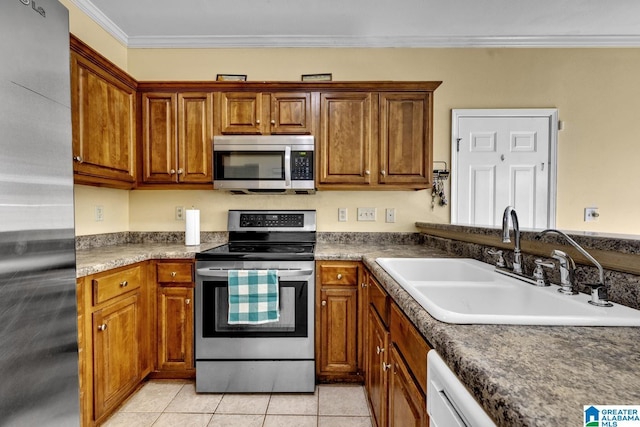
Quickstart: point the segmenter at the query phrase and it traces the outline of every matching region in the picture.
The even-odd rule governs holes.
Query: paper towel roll
[[[200,214],[199,210],[195,209],[187,209],[186,213],[185,244],[189,246],[196,245],[200,245]]]

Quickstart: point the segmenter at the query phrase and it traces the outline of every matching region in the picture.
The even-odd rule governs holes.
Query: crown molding
[[[127,34],[89,0],[68,0],[72,3],[86,15],[90,18],[111,35],[118,41],[125,46],[129,47],[129,38]]]
[[[129,36],[89,0],[68,0],[122,44],[129,48],[306,48],[314,47],[321,48],[464,48],[538,47],[540,48],[551,47],[565,48],[586,47],[640,47],[640,35],[554,35],[532,36],[389,36],[307,36],[303,35],[289,36],[278,35],[274,36]]]
[[[391,37],[363,36],[194,36],[185,36],[169,37],[153,36],[141,37],[135,36],[129,37],[128,48],[279,48],[303,48],[307,47],[328,48],[431,48],[514,47],[565,47],[640,47],[640,36],[600,35],[572,36],[558,35],[556,36],[395,36]]]

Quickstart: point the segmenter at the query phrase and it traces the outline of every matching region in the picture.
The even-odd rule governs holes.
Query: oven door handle
[[[280,277],[310,276],[314,273],[312,269],[291,269],[277,270],[276,268],[277,275]],[[234,269],[220,269],[202,268],[197,270],[197,274],[204,277],[228,277],[228,272]],[[257,269],[260,270],[267,270],[265,269]]]

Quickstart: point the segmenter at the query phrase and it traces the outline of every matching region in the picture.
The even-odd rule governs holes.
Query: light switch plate
[[[357,210],[357,220],[360,221],[376,221],[376,208],[360,208],[360,206]]]

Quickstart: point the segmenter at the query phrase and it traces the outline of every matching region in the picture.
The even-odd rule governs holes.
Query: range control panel
[[[240,214],[240,227],[304,227],[304,214],[300,214],[290,213],[286,214],[280,213],[268,214],[270,213],[260,214],[249,213],[251,214]]]

